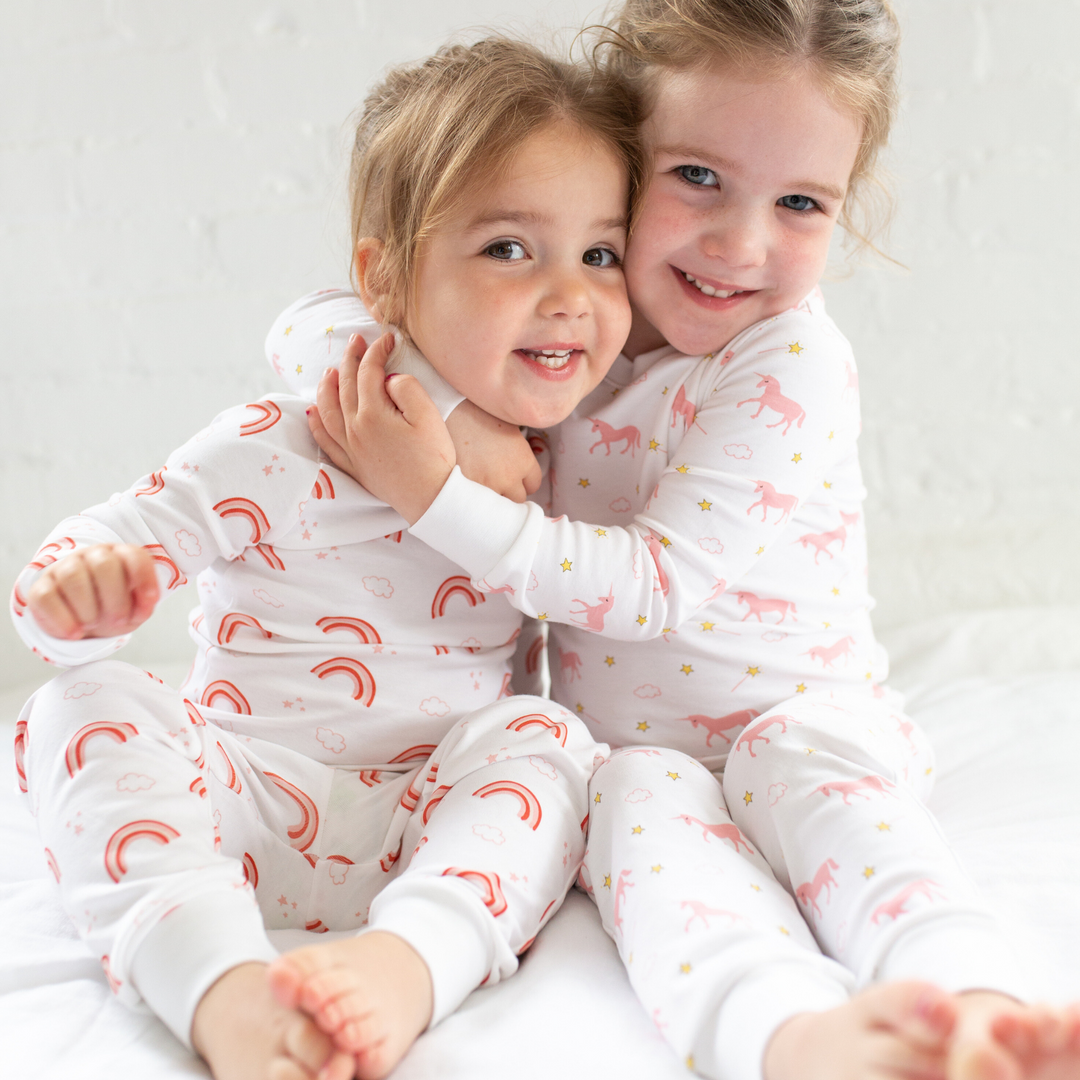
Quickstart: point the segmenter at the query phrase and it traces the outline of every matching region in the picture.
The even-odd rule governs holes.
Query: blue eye
[[[677,168],[677,172],[688,182],[696,186],[707,187],[719,187],[719,181],[715,173],[710,169],[695,165],[685,165]]]
[[[813,199],[806,196],[798,195],[789,195],[778,200],[778,204],[788,209],[803,213],[820,207]]]
[[[619,256],[611,249],[598,247],[587,250],[584,254],[582,260],[586,265],[597,268],[607,268],[620,265]]]
[[[524,247],[520,242],[512,240],[501,240],[493,243],[484,249],[484,254],[501,261],[519,261],[527,257]]]

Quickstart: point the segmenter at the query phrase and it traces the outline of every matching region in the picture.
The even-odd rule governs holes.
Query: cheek
[[[694,229],[693,217],[681,201],[654,190],[646,199],[629,242],[624,262],[627,272],[632,273],[642,267],[659,262],[666,262],[668,257],[683,245],[688,233]]]

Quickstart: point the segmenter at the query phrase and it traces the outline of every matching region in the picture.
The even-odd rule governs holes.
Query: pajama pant
[[[822,694],[785,702],[751,722],[732,745],[723,774],[715,775],[691,757],[669,749],[632,748],[616,751],[592,776],[589,838],[580,883],[593,897],[648,1014],[689,1067],[714,1080],[760,1080],[765,1046],[779,1025],[797,1013],[833,1008],[867,983],[920,978],[952,991],[987,987],[1020,996],[1018,974],[972,881],[953,856],[937,824],[922,802],[931,787],[932,754],[924,733],[885,700]]]
[[[391,762],[345,768],[311,759],[269,740],[234,735],[148,673],[113,660],[69,670],[38,691],[27,705],[17,726],[16,755],[20,787],[26,791],[67,913],[103,965],[114,993],[130,1006],[144,1001],[187,1045],[195,1007],[214,980],[239,963],[274,959],[266,929],[339,930],[366,927],[396,933],[416,949],[430,969],[434,992],[433,1024],[455,1009],[475,986],[512,975],[519,955],[559,906],[581,863],[587,814],[587,782],[600,749],[580,722],[545,698],[509,697],[477,710],[453,726],[436,748],[418,745]],[[268,733],[283,721],[267,720]]]

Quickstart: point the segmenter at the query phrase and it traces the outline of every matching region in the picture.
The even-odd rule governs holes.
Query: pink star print
[[[306,528],[302,534],[302,538],[305,540],[310,540],[312,535]]]
[[[288,901],[284,895],[283,895],[278,898],[278,903],[283,906],[287,905]]]
[[[273,467],[269,465],[263,467],[264,474],[268,476],[273,472]]]

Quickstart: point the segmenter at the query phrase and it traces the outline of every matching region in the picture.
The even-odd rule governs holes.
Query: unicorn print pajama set
[[[268,343],[273,364],[278,338],[299,394],[277,394],[228,410],[129,491],[58,525],[18,580],[12,598],[15,623],[25,641],[50,661],[71,667],[32,697],[17,724],[17,779],[36,821],[68,915],[102,964],[117,995],[132,1007],[145,1001],[186,1044],[196,1004],[215,979],[237,963],[276,957],[265,930],[374,928],[396,932],[416,948],[432,972],[435,1022],[454,1010],[474,987],[512,974],[520,954],[562,901],[583,857],[588,778],[600,752],[581,719],[548,699],[509,696],[510,664],[522,618],[503,595],[484,595],[458,567],[411,536],[398,515],[320,457],[304,415],[323,367],[340,359],[348,337],[310,324],[334,297],[292,310],[298,332],[290,345],[291,322],[278,323]],[[123,541],[149,550],[165,590],[196,577],[200,603],[189,622],[198,655],[179,693],[142,670],[110,659],[126,639],[54,640],[41,631],[24,605],[29,586],[46,565],[81,547]]]
[[[763,1049],[779,1024],[798,1012],[831,1008],[871,980],[926,979],[948,989],[993,988],[1020,995],[1018,977],[986,907],[923,804],[934,778],[931,749],[896,693],[883,687],[888,660],[872,635],[857,437],[860,429],[858,382],[851,350],[815,292],[798,307],[745,330],[719,355],[687,358],[668,347],[616,363],[606,379],[561,426],[539,436],[550,452],[548,506],[513,503],[455,473],[411,533],[468,570],[478,587],[500,591],[525,613],[550,624],[553,696],[616,750],[591,778],[588,848],[580,883],[593,897],[648,1014],[691,1068],[725,1080],[760,1080]]]

